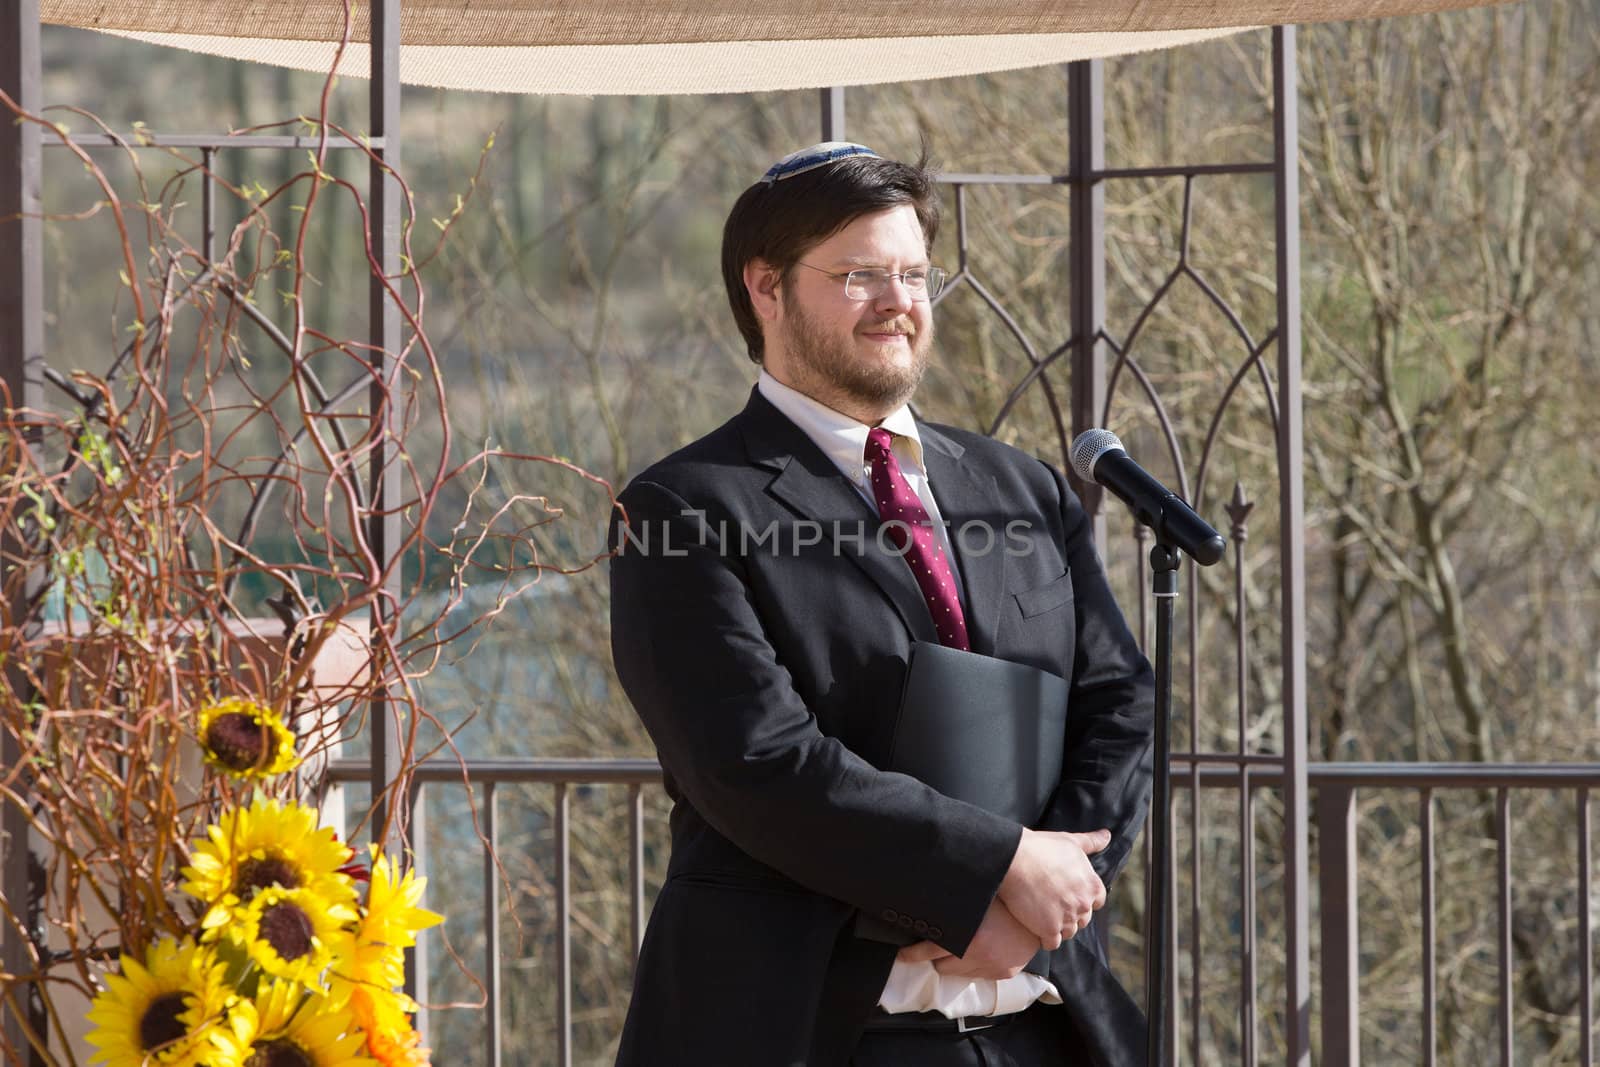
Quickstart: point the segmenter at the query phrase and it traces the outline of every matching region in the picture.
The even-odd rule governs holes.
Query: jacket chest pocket
[[[1041,585],[1009,593],[1002,608],[997,654],[1004,658],[1034,666],[1071,680],[1075,656],[1076,632],[1075,598],[1071,574],[1069,570]]]
[[[1071,573],[1068,571],[1044,585],[1018,592],[1013,595],[1024,619],[1032,618],[1058,609],[1073,602],[1074,596]]]

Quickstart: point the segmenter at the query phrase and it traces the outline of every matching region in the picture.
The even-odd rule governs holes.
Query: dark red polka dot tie
[[[880,427],[869,430],[865,456],[870,467],[872,492],[887,536],[910,566],[932,614],[941,643],[947,647],[971,651],[963,612],[949,563],[934,534],[929,516],[917,495],[907,482],[891,449],[892,433]]]

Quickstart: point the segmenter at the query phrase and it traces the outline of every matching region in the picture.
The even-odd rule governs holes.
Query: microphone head
[[[1070,449],[1070,462],[1073,469],[1084,482],[1095,482],[1094,469],[1099,459],[1107,452],[1113,450],[1124,450],[1122,443],[1116,435],[1102,428],[1091,428],[1081,433],[1073,442]]]

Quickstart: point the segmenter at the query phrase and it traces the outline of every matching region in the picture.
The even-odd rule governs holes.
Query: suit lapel
[[[948,530],[951,544],[959,566],[965,599],[968,634],[973,652],[994,656],[1000,611],[1004,596],[1006,557],[1006,515],[1002,508],[995,479],[964,458],[964,447],[932,426],[918,420],[930,486]],[[972,524],[963,537],[962,529]]]
[[[805,434],[755,390],[741,417],[741,428],[751,461],[776,472],[767,492],[799,516],[820,524],[824,545],[857,566],[879,587],[915,640],[938,643],[937,629],[910,568],[902,557],[884,549],[877,540],[878,516],[832,461]],[[861,543],[835,540],[835,522],[848,535],[862,529]]]

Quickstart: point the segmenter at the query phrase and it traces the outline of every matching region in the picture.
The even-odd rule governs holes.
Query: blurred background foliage
[[[1299,35],[1308,603],[1312,759],[1591,761],[1600,732],[1600,451],[1593,446],[1600,332],[1600,201],[1600,6],[1592,0],[1535,0],[1486,11],[1304,28]],[[541,98],[405,89],[401,146],[420,234],[471,198],[440,254],[426,266],[429,334],[443,355],[459,444],[565,456],[615,485],[736,413],[756,376],[727,311],[717,260],[723,219],[734,198],[778,156],[819,139],[816,92],[641,98]],[[1189,579],[1181,637],[1177,749],[1278,751],[1280,742],[1277,491],[1271,418],[1261,381],[1249,374],[1203,446],[1229,380],[1275,326],[1271,175],[1195,179],[1186,262],[1234,311],[1249,344],[1191,278],[1179,278],[1150,313],[1130,351],[1171,417],[1189,491],[1219,528],[1235,486],[1253,503],[1241,560]],[[610,670],[605,569],[544,581],[508,608],[491,634],[425,682],[428,702],[468,756],[647,756],[653,752]],[[1270,35],[1257,30],[1213,43],[1105,62],[1107,165],[1271,161]],[[45,100],[93,110],[113,129],[170,132],[239,128],[313,112],[323,79],[46,27]],[[1064,67],[848,91],[848,137],[912,159],[925,138],[945,172],[1063,173],[1068,155]],[[1518,1047],[1525,1063],[1577,1060],[1576,855],[1568,800],[1520,796],[1515,850]],[[1378,1063],[1422,1062],[1415,794],[1362,796],[1363,1050]],[[1441,799],[1438,846],[1441,1063],[1467,1063],[1495,1049],[1491,798],[1474,794]],[[1240,1037],[1238,801],[1216,790],[1195,806],[1178,796],[1181,988],[1199,975],[1202,1063],[1237,1062]],[[623,791],[583,787],[573,794],[575,1025],[579,1063],[608,1063],[630,991]],[[501,791],[505,1029],[509,1063],[553,1063],[555,1010],[550,790]],[[975,187],[966,192],[970,268],[1041,354],[1068,339],[1068,193],[1060,186]],[[452,918],[431,944],[433,1004],[479,1004],[484,960],[481,864],[463,788],[429,790],[424,846],[433,904]],[[924,417],[987,430],[1029,363],[1023,346],[970,288],[956,288],[940,303],[936,362],[917,401]],[[1186,183],[1168,177],[1106,183],[1108,333],[1120,344],[1179,261]],[[47,225],[48,350],[56,367],[104,368],[123,333],[105,229],[66,221]],[[367,304],[360,221],[347,198],[317,206],[309,317],[335,336],[364,336]],[[1269,1063],[1282,1042],[1280,809],[1265,792],[1256,803],[1259,1053]],[[541,493],[576,517],[544,551],[577,565],[603,544],[606,494],[540,466],[541,485],[492,485],[495,494]],[[1151,405],[1124,372],[1107,422],[1160,477],[1180,480]],[[1064,464],[1044,389],[1032,387],[998,430],[1001,439]],[[1112,903],[1114,960],[1138,989],[1142,920],[1137,860]],[[467,1007],[430,1013],[431,1040],[442,1061],[483,1064],[480,1013]],[[1105,557],[1132,620],[1141,597],[1129,520],[1112,507]],[[219,156],[221,175],[272,190],[306,162],[240,149]],[[91,190],[66,152],[46,150],[46,209],[80,211]],[[356,132],[364,123],[366,82],[338,83],[331,115]],[[648,790],[651,891],[665,862],[664,799]],[[1200,958],[1190,955],[1190,861],[1200,848]],[[200,229],[200,190],[192,176],[169,195]],[[935,262],[958,259],[950,187]],[[149,151],[140,158],[153,189],[178,167]],[[365,163],[338,152],[334,171],[364,183]],[[1240,634],[1251,652],[1241,694],[1232,653]],[[1062,360],[1045,377],[1064,405],[1070,370]],[[295,225],[293,195],[278,206],[280,235]],[[239,343],[271,361],[272,346],[243,332]],[[256,300],[287,318],[280,296],[263,287]]]

